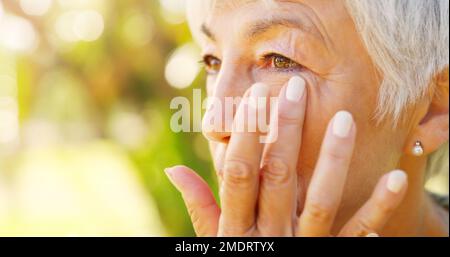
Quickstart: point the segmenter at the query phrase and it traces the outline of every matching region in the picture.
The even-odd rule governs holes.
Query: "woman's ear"
[[[407,145],[405,145],[405,153],[409,155],[413,155],[413,149],[417,141],[420,141],[424,151],[424,155],[427,155],[435,151],[443,144],[449,140],[449,70],[448,67],[436,76],[434,81],[435,85],[435,90],[426,113],[407,141]]]

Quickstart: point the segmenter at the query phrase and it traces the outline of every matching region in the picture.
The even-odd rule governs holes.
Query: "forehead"
[[[212,33],[226,40],[218,40],[216,41],[232,42],[230,36],[233,34],[235,39],[244,39],[243,35],[253,27],[259,23],[273,23],[277,24],[280,19],[295,21],[302,26],[295,26],[307,33],[319,38],[331,47],[338,43],[343,44],[350,38],[359,39],[355,29],[353,19],[349,14],[344,0],[188,0],[188,5],[187,16],[192,34],[197,43],[203,46],[208,45],[210,41],[208,39],[202,31],[202,27],[207,27]],[[281,22],[283,26],[287,23]],[[277,28],[284,28],[281,25]]]
[[[187,0],[187,16],[189,25],[195,39],[199,41],[202,36],[200,30],[203,24],[211,24],[214,18],[228,14],[242,11],[243,9],[247,9],[251,5],[252,10],[262,15],[266,14],[270,14],[281,7],[280,3],[298,3],[303,1],[301,0]]]
[[[213,9],[227,10],[239,7],[245,5],[253,3],[258,3],[263,4],[267,6],[276,5],[276,0],[206,0]],[[295,2],[295,0],[291,0],[291,2]]]
[[[194,16],[198,19],[204,19],[212,13],[216,12],[221,13],[226,12],[243,7],[250,4],[261,4],[261,7],[275,7],[277,2],[298,2],[301,0],[187,0],[187,8],[188,16]]]

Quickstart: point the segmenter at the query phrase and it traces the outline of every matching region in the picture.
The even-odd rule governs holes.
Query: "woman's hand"
[[[304,80],[295,76],[282,88],[278,101],[278,138],[274,143],[260,144],[260,132],[233,132],[226,153],[220,184],[220,193],[221,209],[217,204],[209,187],[195,172],[185,167],[180,166],[165,170],[168,176],[181,193],[188,208],[197,236],[321,236],[326,237],[330,236],[336,214],[339,208],[354,147],[356,132],[356,127],[352,116],[347,112],[338,112],[328,126],[316,167],[308,189],[301,213],[297,216],[297,195],[298,187],[296,170],[301,143],[307,96]],[[360,236],[375,235],[380,232],[404,197],[407,187],[407,177],[403,171],[394,171],[381,178],[371,197],[344,226],[338,236]],[[235,127],[240,122],[249,122],[245,115],[252,106],[248,102],[251,97],[268,97],[268,90],[261,84],[255,84],[246,95],[235,116]],[[272,124],[270,133],[274,133]]]

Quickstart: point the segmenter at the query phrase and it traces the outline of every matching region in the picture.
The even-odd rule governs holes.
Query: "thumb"
[[[172,183],[181,193],[194,227],[197,236],[217,236],[218,224],[221,211],[216,202],[211,190],[205,181],[191,169],[183,166],[176,166],[165,170],[165,171],[169,179]]]

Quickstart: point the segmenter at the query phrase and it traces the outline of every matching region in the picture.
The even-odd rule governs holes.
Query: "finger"
[[[407,190],[407,176],[405,172],[398,170],[396,170],[382,177],[376,187],[370,199],[364,205],[343,228],[338,236],[351,237],[364,237],[368,235],[380,233],[383,228],[403,199]]]
[[[181,193],[187,208],[197,236],[217,236],[218,225],[220,214],[220,210],[214,198],[213,194],[205,181],[193,171],[186,167],[179,166],[170,168],[165,171],[170,180]]]
[[[270,133],[273,143],[266,145],[263,163],[261,184],[258,208],[258,229],[262,235],[281,236],[293,235],[293,221],[296,216],[297,182],[296,168],[300,149],[302,132],[305,113],[307,94],[304,80],[299,77],[293,77],[281,91],[278,102],[278,110],[271,119],[271,129]]]
[[[257,129],[253,130],[256,126],[257,118],[261,117],[261,112],[266,112],[265,108],[258,109],[255,102],[250,101],[259,98],[265,102],[269,92],[268,86],[260,83],[253,85],[250,91],[250,98],[245,97],[241,103],[236,114],[233,126],[233,131],[229,142],[224,165],[222,187],[220,191],[222,210],[219,229],[219,236],[246,236],[254,228],[255,220],[255,210],[258,193],[260,163],[263,146],[260,142],[260,134]]]
[[[210,147],[212,151],[213,155],[213,161],[217,176],[219,186],[221,186],[223,179],[223,169],[227,147],[228,143],[222,143],[210,142]]]
[[[353,151],[356,134],[356,127],[351,114],[347,112],[343,111],[337,113],[330,123],[328,127],[317,164],[307,193],[305,205],[299,220],[296,234],[300,236],[317,236],[322,237],[329,236],[338,208],[340,204]]]

